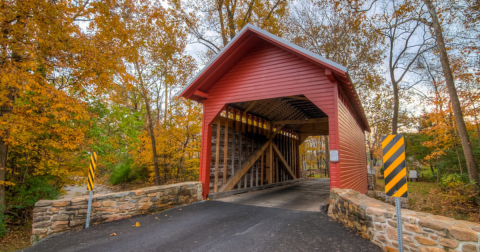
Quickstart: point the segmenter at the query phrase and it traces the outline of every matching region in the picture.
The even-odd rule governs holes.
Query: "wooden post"
[[[267,149],[266,158],[266,176],[268,184],[272,183],[272,178],[273,178],[272,174],[273,166],[272,153],[273,155],[271,143],[270,145]],[[266,127],[268,131],[264,132],[268,139],[270,137],[272,133],[272,125],[270,122],[266,122]]]
[[[293,133],[291,132],[289,132],[289,139],[288,143],[289,155],[290,156],[289,161],[290,168],[291,168],[294,174],[295,174],[295,171],[293,165],[293,151],[292,147]]]
[[[245,157],[247,160],[251,153],[249,153],[249,142],[250,138],[249,129],[249,116],[245,111],[244,115],[245,114],[246,123],[245,127],[246,143],[245,153]],[[244,188],[246,188],[248,187],[247,180],[248,171],[247,171],[244,177]]]
[[[293,153],[292,148],[293,150],[292,145],[293,147],[292,142],[293,142],[292,139],[292,132],[290,132],[289,135],[288,142],[289,158],[289,164],[292,168],[293,164]]]
[[[292,142],[291,146],[292,152],[292,169],[297,177],[298,179],[298,176],[296,168],[296,151],[295,151],[296,149],[294,148],[296,139],[296,135],[294,134],[292,134]]]
[[[296,151],[296,159],[297,173],[297,177],[300,178],[302,177],[301,171],[301,167],[300,148],[300,142],[298,138],[295,145]]]
[[[216,193],[218,190],[218,179],[219,161],[220,143],[220,118],[218,118],[216,124],[217,122],[216,133],[216,154],[215,152],[216,157],[215,166],[215,170],[214,175],[215,173],[214,184],[214,192]]]
[[[228,146],[229,134],[228,129],[229,119],[228,115],[229,113],[229,109],[227,106],[226,112],[226,116],[224,132],[224,154],[223,173],[223,179],[222,184],[225,184],[227,180],[227,170],[228,162],[227,164],[228,156]]]
[[[233,121],[232,130],[233,134],[232,145],[232,155],[231,172],[231,177],[234,173],[235,169],[234,170],[235,163],[236,145],[236,129],[237,129],[236,125],[237,121],[236,119],[237,113],[235,108],[234,107],[232,112],[233,116]]]
[[[267,165],[268,163],[268,182],[269,184],[273,183],[273,155],[272,144],[269,145],[267,156],[268,160]]]
[[[254,139],[253,133],[254,129],[253,121],[254,119],[252,115],[249,115],[250,120],[251,124],[252,125],[249,125],[249,132],[250,144],[250,155],[253,153]],[[253,187],[253,176],[255,164],[256,163],[256,161],[250,170],[250,187]]]
[[[290,131],[287,131],[287,141],[285,143],[286,148],[284,149],[288,152],[284,154],[287,156],[287,160],[288,166],[289,164],[291,168],[292,166],[293,165],[289,162],[292,160],[292,157],[290,153]]]
[[[279,182],[279,167],[278,158],[274,156],[275,158],[275,182]]]
[[[243,115],[240,111],[239,116],[240,114],[240,122],[239,129],[240,135],[239,133],[240,140],[239,145],[239,168],[243,167],[242,166],[243,152],[243,134],[244,128],[243,119]],[[238,185],[239,190],[241,187],[241,180],[239,180]]]
[[[260,136],[259,134],[260,130],[259,126],[260,122],[260,118],[256,118],[255,123],[256,121],[255,134],[255,148],[253,149],[257,150],[260,144],[259,138]],[[260,164],[261,161],[259,160],[257,160],[256,167],[256,174],[255,185],[258,186],[259,186],[260,182],[259,180]]]
[[[264,152],[263,154],[261,166],[261,180],[260,182],[262,186],[264,183],[264,177],[266,180],[266,167],[265,162],[266,164],[266,157]],[[265,121],[262,118],[261,121],[261,134],[262,134],[261,138],[264,139],[264,137],[266,137]]]
[[[260,185],[263,185],[264,181],[263,183],[264,173],[264,154],[263,152],[261,157],[260,176]]]

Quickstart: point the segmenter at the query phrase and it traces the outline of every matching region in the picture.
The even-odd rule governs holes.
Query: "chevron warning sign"
[[[90,160],[90,163],[88,175],[88,181],[87,188],[90,192],[91,191],[94,189],[95,171],[97,162],[97,156],[96,152],[92,152]]]
[[[399,134],[395,135],[382,136],[383,161],[384,165],[385,187],[386,195],[396,197],[407,197],[407,176],[405,160],[405,154],[404,139],[403,135]]]

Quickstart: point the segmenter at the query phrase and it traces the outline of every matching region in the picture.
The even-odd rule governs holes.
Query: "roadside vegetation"
[[[464,220],[476,222],[480,222],[480,207],[475,203],[476,195],[475,189],[471,183],[468,183],[468,178],[463,177],[456,174],[452,174],[445,176],[441,179],[441,183],[436,183],[436,175],[431,173],[430,168],[426,167],[419,169],[424,176],[415,182],[407,182],[408,190],[409,209],[416,211],[424,212],[448,217],[460,220]],[[376,190],[385,191],[385,184],[384,179],[377,179],[376,184]]]

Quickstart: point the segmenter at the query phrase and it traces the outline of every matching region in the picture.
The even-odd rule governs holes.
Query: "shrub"
[[[444,187],[455,187],[460,185],[464,185],[469,183],[469,179],[467,174],[448,174],[450,175],[445,175],[441,178],[441,182]]]
[[[130,163],[132,162],[125,162],[117,165],[114,169],[110,175],[110,183],[113,185],[124,183],[126,183],[134,180],[135,178],[132,174],[132,169]]]
[[[33,207],[36,202],[41,199],[56,199],[60,193],[59,189],[55,184],[55,176],[47,175],[42,176],[40,175],[34,176],[30,175],[26,175],[24,183],[9,188],[6,192],[6,210],[5,214],[2,214],[0,209],[0,236],[4,235],[6,231],[5,227],[7,218],[10,220],[19,221],[23,222],[31,218]]]
[[[441,179],[442,189],[443,190],[442,197],[443,198],[442,203],[446,210],[462,216],[465,216],[472,221],[480,221],[480,214],[477,206],[476,208],[475,199],[478,195],[476,189],[475,184],[470,183],[468,180],[468,176],[459,174],[452,174],[445,176]]]
[[[0,205],[0,237],[4,237],[8,231],[5,224],[6,220],[5,221],[6,217],[4,213],[3,215],[4,206]]]

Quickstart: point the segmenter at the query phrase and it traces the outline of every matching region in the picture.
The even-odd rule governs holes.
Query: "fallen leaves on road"
[[[158,219],[158,217],[155,217],[155,219]]]
[[[140,225],[139,221],[138,223],[137,221],[135,225],[132,226],[136,227],[139,227]]]
[[[116,233],[112,233],[112,234],[109,235],[111,236],[116,236]]]

